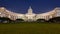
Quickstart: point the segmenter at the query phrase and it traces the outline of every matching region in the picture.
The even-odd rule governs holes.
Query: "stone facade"
[[[33,13],[33,11],[31,7],[32,6],[30,6],[27,13],[25,14],[21,14],[12,12],[3,7],[0,7],[0,17],[6,17],[12,19],[10,20],[22,19],[25,21],[35,21],[39,19],[43,19],[48,20],[52,18],[60,16],[60,12],[59,14],[60,10],[60,8],[56,8],[53,10],[45,13],[39,14],[37,14]]]

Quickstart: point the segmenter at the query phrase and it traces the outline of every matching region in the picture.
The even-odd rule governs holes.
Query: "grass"
[[[21,23],[19,24],[0,24],[0,34],[60,34],[60,24],[51,24],[45,23],[47,24],[43,23]]]

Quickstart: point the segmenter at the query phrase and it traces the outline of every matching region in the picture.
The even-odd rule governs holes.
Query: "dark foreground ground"
[[[18,24],[0,24],[0,34],[60,34],[60,24],[56,24],[52,23],[48,24],[50,23],[20,23]]]

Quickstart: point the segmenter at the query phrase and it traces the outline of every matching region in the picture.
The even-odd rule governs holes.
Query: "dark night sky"
[[[54,9],[55,7],[59,7],[60,5],[60,0],[0,0],[0,8],[1,6],[7,8],[9,10],[14,11],[12,12],[23,13],[27,13],[27,11],[30,5],[32,8],[34,13],[42,13],[47,12]]]

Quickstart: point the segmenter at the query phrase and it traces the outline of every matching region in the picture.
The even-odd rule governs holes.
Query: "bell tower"
[[[28,10],[28,14],[32,14],[33,12],[31,11],[33,11],[31,7],[31,5]]]

